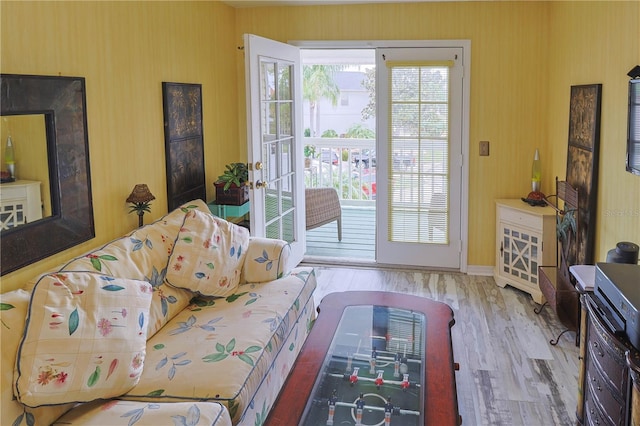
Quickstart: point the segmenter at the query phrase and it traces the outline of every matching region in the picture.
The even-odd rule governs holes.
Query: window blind
[[[394,242],[448,244],[449,210],[449,87],[450,67],[454,66],[454,61],[387,61],[386,65],[389,69],[389,119],[390,127],[388,143],[389,196],[388,215],[388,240]]]

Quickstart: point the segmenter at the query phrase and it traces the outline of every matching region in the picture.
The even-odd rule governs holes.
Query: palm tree
[[[305,65],[303,68],[303,98],[309,101],[310,109],[310,120],[311,136],[316,136],[319,129],[318,116],[318,101],[323,98],[330,100],[333,106],[336,106],[339,98],[340,92],[339,88],[334,79],[336,73],[345,67],[338,65]]]

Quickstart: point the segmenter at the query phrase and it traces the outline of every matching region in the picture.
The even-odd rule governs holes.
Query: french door
[[[463,49],[440,47],[377,48],[376,55],[376,84],[378,167],[377,225],[376,238],[376,259],[378,263],[461,269],[462,247],[463,133]]]
[[[305,231],[302,147],[301,138],[301,80],[300,55],[297,47],[252,35],[245,35],[244,40],[247,104],[247,131],[251,208],[251,232],[253,236],[282,239],[290,243],[292,250],[291,262],[294,266],[302,260],[305,248]]]

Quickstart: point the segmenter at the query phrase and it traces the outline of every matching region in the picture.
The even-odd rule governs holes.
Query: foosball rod
[[[401,385],[403,381],[390,380],[384,379],[384,384],[390,384]],[[366,381],[375,382],[375,380],[377,379],[358,376],[358,381]],[[345,376],[340,374],[332,373],[328,373],[329,376],[337,378],[344,378]],[[422,386],[418,383],[412,383],[412,386],[416,386],[414,387],[419,388]]]
[[[401,409],[399,410],[398,410],[400,414],[405,415],[412,415],[419,416],[420,412],[412,410],[407,410]],[[357,408],[356,404],[352,403],[340,402],[336,402],[335,405],[337,406],[341,406],[355,409],[356,408]],[[365,405],[365,409],[375,411],[385,411],[384,407],[371,406]]]

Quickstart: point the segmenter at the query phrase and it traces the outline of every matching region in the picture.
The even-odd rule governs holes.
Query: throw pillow
[[[25,319],[27,314],[31,293],[21,289],[0,294],[0,340],[2,347],[0,354],[0,399],[0,424],[13,425],[50,425],[65,412],[72,408],[73,404],[58,405],[54,407],[29,408],[19,403],[14,396],[13,388],[14,380],[14,367],[16,363],[16,355],[18,346],[24,334]]]
[[[63,272],[41,276],[33,289],[27,315],[24,335],[18,349],[15,376],[15,392],[20,402],[29,407],[87,401],[118,396],[130,390],[138,381],[142,371],[145,354],[149,309],[152,293],[151,285],[143,281],[125,279],[87,272]]]
[[[168,264],[166,278],[168,283],[176,287],[185,288],[202,295],[224,297],[233,293],[239,284],[241,272],[249,242],[249,234],[247,229],[200,211],[194,210],[186,214],[184,222],[175,242]]]

